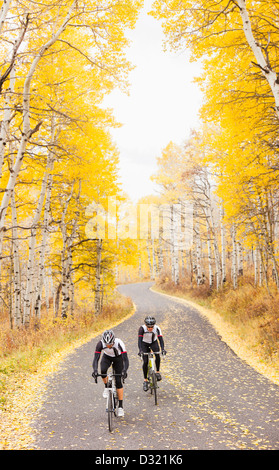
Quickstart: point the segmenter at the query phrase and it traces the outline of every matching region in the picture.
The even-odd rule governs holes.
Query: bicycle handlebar
[[[146,355],[151,356],[154,354],[157,355],[155,354],[159,355],[161,354],[164,359],[165,355],[164,353],[163,355],[163,351],[155,352],[151,351],[153,352],[143,352],[138,354],[142,360],[142,356]]]
[[[108,376],[111,377],[121,376],[122,378],[122,374],[109,373],[109,374],[104,376],[104,374],[102,374],[96,373],[94,379],[95,379],[95,383],[97,383],[98,377],[102,377],[104,378]],[[123,379],[123,383],[125,383],[124,378]]]
[[[162,354],[162,352],[143,352],[140,354],[145,355],[160,354]]]

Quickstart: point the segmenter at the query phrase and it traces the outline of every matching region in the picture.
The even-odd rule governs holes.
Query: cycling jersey
[[[102,375],[106,376],[107,368],[113,363],[115,367],[115,373],[120,375],[123,371],[127,372],[129,365],[129,361],[127,353],[123,341],[118,338],[116,338],[112,348],[108,348],[106,344],[101,340],[97,343],[96,347],[92,367],[93,365],[93,371],[97,372],[98,368],[98,363],[103,350],[103,356],[101,362],[101,371]],[[116,378],[116,388],[122,388],[121,378],[118,375]]]
[[[101,340],[98,342],[96,348],[95,353],[100,354],[103,350],[105,354],[111,357],[116,357],[126,352],[125,346],[122,340],[118,338],[115,338],[115,340],[114,344],[112,348],[108,348],[105,343]]]
[[[139,337],[139,343],[143,342],[146,343],[150,344],[159,339],[162,348],[163,350],[162,341],[162,334],[161,330],[159,326],[155,325],[151,331],[148,330],[146,325],[144,323],[139,329],[138,335]]]

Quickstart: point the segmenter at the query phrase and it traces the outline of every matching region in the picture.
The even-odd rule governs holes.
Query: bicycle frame
[[[154,394],[155,405],[159,404],[158,403],[157,390],[159,388],[157,384],[157,379],[155,365],[155,354],[160,354],[160,352],[148,352],[142,354],[148,356],[148,371],[147,375],[149,383],[149,388],[152,396],[153,392]]]

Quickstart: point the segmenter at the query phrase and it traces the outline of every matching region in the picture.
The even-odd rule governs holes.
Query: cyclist
[[[138,333],[138,341],[139,355],[143,357],[143,367],[142,365],[144,379],[143,386],[143,390],[146,391],[148,390],[148,380],[147,376],[148,370],[148,356],[142,354],[150,351],[151,349],[154,353],[159,351],[159,343],[160,343],[162,354],[165,355],[164,342],[162,334],[160,327],[156,323],[155,318],[151,316],[147,316],[144,321],[144,325],[140,326]],[[159,382],[161,380],[160,367],[160,354],[155,354],[156,375]]]
[[[129,365],[129,361],[125,346],[122,340],[118,338],[116,338],[112,330],[105,330],[101,340],[97,343],[93,361],[93,371],[92,376],[96,379],[98,372],[98,363],[103,350],[103,354],[100,365],[102,378],[105,386],[103,396],[105,399],[108,395],[107,387],[108,383],[107,371],[111,364],[113,364],[116,375],[116,386],[119,403],[118,416],[124,416],[123,401],[123,388],[122,377],[124,380],[127,376],[127,372]]]

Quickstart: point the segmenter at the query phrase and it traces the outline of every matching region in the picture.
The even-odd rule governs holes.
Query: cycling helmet
[[[115,336],[112,330],[107,330],[103,332],[102,339],[103,341],[106,345],[113,344],[115,340]]]
[[[150,326],[150,327],[155,325],[156,321],[154,317],[150,316],[147,316],[144,321],[146,325],[146,326]]]

